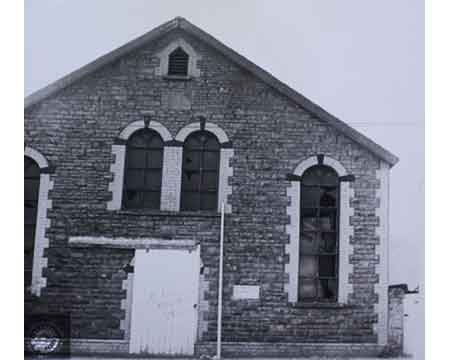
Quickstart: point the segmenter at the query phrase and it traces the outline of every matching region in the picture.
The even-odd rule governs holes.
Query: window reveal
[[[124,181],[124,189],[123,200],[125,208],[142,208],[159,209],[160,205],[162,174],[163,154],[163,140],[157,132],[149,129],[141,129],[133,134],[127,142],[126,153],[126,167]]]
[[[40,180],[40,170],[38,164],[30,158],[25,156],[24,161],[24,273],[25,287],[31,286],[35,237],[37,217]]]
[[[337,301],[338,264],[338,236],[339,180],[337,173],[330,167],[322,165],[317,165],[306,170],[302,177],[301,184],[301,206],[299,278],[299,300],[304,301]]]
[[[220,145],[217,139],[212,133],[205,131],[198,131],[193,133],[186,139],[183,149],[182,182],[181,205],[181,210],[217,210],[220,154]]]

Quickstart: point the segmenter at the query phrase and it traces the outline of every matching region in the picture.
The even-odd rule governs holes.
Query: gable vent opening
[[[176,48],[169,56],[168,75],[187,76],[188,74],[188,69],[189,55],[180,47]]]

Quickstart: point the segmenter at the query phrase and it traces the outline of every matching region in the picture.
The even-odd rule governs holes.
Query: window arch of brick
[[[175,137],[176,142],[184,145],[189,140],[190,136],[196,133],[198,134],[203,131],[207,134],[208,133],[213,134],[219,145],[218,185],[217,192],[217,211],[220,211],[222,201],[225,205],[225,212],[230,213],[232,210],[229,201],[229,197],[232,193],[231,177],[233,176],[233,168],[231,162],[234,152],[231,141],[225,131],[217,125],[209,121],[191,123],[180,129]],[[186,147],[178,147],[180,161],[181,161],[186,158],[182,153]],[[182,173],[179,177],[180,181],[179,188],[181,193],[181,183]],[[180,163],[180,171],[183,166],[181,162]]]
[[[123,199],[126,161],[126,146],[128,141],[132,136],[134,134],[144,129],[157,133],[164,143],[171,142],[173,139],[172,135],[166,127],[157,121],[150,121],[147,123],[143,120],[132,122],[123,129],[112,146],[113,161],[111,165],[110,171],[112,175],[112,179],[109,185],[108,189],[111,193],[111,199],[107,204],[107,210],[118,210],[122,208]],[[161,207],[163,210],[165,203],[165,195],[164,174],[170,170],[169,166],[170,166],[168,147],[164,145],[163,149],[162,164],[163,183],[161,191]]]
[[[301,257],[306,254],[301,235],[305,230],[302,221],[303,217],[302,211],[306,211],[306,201],[302,201],[302,196],[308,196],[302,187],[302,177],[313,169],[319,167],[330,169],[329,174],[335,173],[337,181],[336,186],[336,195],[337,202],[334,210],[324,210],[328,211],[334,211],[340,215],[333,219],[337,222],[334,227],[337,235],[335,240],[337,244],[336,258],[337,268],[333,277],[338,279],[336,287],[337,293],[337,302],[346,304],[349,292],[352,292],[352,286],[349,281],[349,276],[353,271],[349,259],[352,249],[350,242],[353,230],[350,219],[353,214],[353,210],[350,206],[350,200],[353,196],[353,191],[349,182],[352,178],[341,163],[331,157],[321,155],[310,157],[298,164],[293,173],[287,191],[289,202],[287,213],[291,221],[286,227],[286,232],[289,237],[289,242],[286,246],[285,251],[288,256],[289,260],[285,267],[285,271],[288,276],[288,281],[285,285],[285,290],[288,295],[288,300],[292,302],[303,301],[299,296],[299,291],[301,291],[299,278],[306,269],[300,269]],[[317,184],[316,189],[320,189],[320,184]],[[316,228],[318,234],[322,229]]]
[[[38,151],[26,145],[24,155],[25,155],[24,184],[25,213],[24,226],[26,246],[25,251],[30,250],[25,255],[26,277],[25,276],[26,285],[34,295],[40,296],[42,288],[46,287],[46,279],[43,275],[43,270],[47,265],[47,260],[44,256],[44,251],[49,245],[49,241],[46,235],[46,229],[50,227],[50,220],[47,216],[48,210],[52,208],[52,203],[49,199],[49,192],[53,187],[53,182],[50,178],[49,164],[45,157]]]

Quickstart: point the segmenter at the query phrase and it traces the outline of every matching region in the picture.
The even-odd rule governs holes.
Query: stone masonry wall
[[[175,136],[179,129],[194,121],[193,116],[201,114],[224,130],[232,142],[234,154],[230,161],[233,171],[230,183],[232,191],[228,198],[233,212],[226,217],[225,234],[223,340],[231,342],[377,342],[372,325],[378,321],[373,305],[379,301],[374,289],[379,277],[375,270],[379,259],[376,249],[379,239],[375,231],[378,225],[376,189],[380,186],[375,174],[381,162],[366,150],[336,131],[200,42],[188,36],[182,36],[202,57],[197,63],[201,76],[185,81],[168,80],[156,73],[160,59],[155,55],[180,36],[177,31],[86,77],[25,112],[25,142],[45,155],[54,168],[51,198],[54,204],[48,214],[52,225],[46,232],[51,244],[46,253],[48,264],[45,270],[47,286],[41,294],[55,309],[71,311],[74,337],[87,338],[121,339],[124,335],[119,322],[125,315],[120,302],[127,296],[121,285],[126,276],[122,269],[132,258],[133,250],[107,249],[68,249],[68,236],[147,237],[170,239],[195,239],[200,242],[205,281],[209,286],[203,297],[208,303],[206,318],[207,328],[203,331],[201,341],[214,341],[216,337],[218,250],[220,219],[217,212],[198,213],[140,210],[107,210],[107,204],[112,198],[108,186],[112,179],[110,168],[114,160],[111,147],[122,128],[150,113],[152,119],[161,123]],[[355,179],[351,186],[354,190],[352,223],[354,227],[353,252],[347,260],[354,266],[348,280],[354,284],[347,304],[327,305],[289,304],[284,290],[287,234],[284,227],[290,220],[285,211],[289,204],[286,177],[303,159],[322,153],[339,161]],[[260,300],[247,301],[230,299],[233,284],[261,286]],[[175,102],[163,101],[169,94],[183,94],[183,106],[177,107]]]

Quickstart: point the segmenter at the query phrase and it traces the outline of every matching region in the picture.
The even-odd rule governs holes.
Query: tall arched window
[[[25,287],[31,286],[33,262],[36,227],[38,206],[40,179],[40,169],[37,163],[32,159],[26,156],[25,155],[24,162],[24,271]]]
[[[156,131],[145,128],[135,132],[127,141],[126,152],[126,158],[123,199],[123,204],[125,208],[142,208],[159,209],[160,207],[162,171],[163,155],[163,141],[160,135]]]
[[[215,135],[207,131],[201,130],[192,133],[186,138],[183,149],[181,205],[181,210],[217,210],[219,175],[220,153],[220,144]]]
[[[188,74],[189,56],[181,47],[177,47],[169,56],[168,71],[168,75],[187,76]]]
[[[339,177],[335,170],[328,166],[322,165],[315,165],[306,170],[303,174],[301,180],[301,189],[300,204],[301,208],[299,274],[299,300],[304,301],[337,301],[338,277],[338,237],[339,231],[338,227],[339,207]]]

